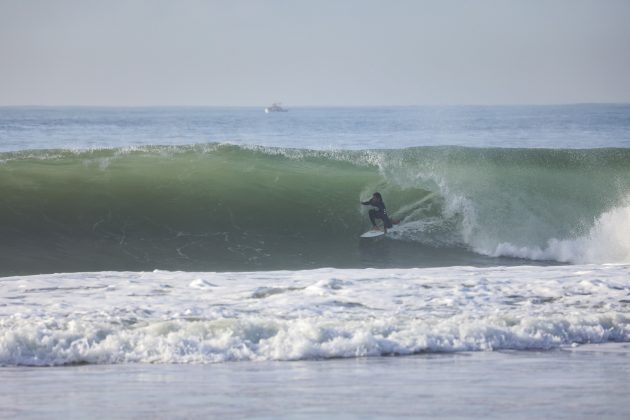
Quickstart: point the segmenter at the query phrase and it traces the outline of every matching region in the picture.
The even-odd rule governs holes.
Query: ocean
[[[9,416],[24,418],[198,417],[316,418],[417,417],[504,417],[621,418],[629,416],[630,298],[630,105],[583,104],[565,106],[300,108],[269,114],[258,108],[122,108],[0,107],[0,376],[5,378],[0,406]],[[359,239],[371,227],[364,202],[377,190],[383,195],[389,214],[401,224],[383,239]],[[23,391],[37,388],[40,404],[24,398]]]

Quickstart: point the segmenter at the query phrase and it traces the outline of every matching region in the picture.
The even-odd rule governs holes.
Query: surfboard
[[[372,238],[381,237],[387,235],[381,230],[370,230],[359,236],[362,238]],[[393,226],[394,227],[388,229],[388,233],[395,232],[400,229],[400,225],[397,224]]]
[[[362,238],[373,238],[381,236],[383,236],[386,234],[381,230],[370,230],[359,236]]]

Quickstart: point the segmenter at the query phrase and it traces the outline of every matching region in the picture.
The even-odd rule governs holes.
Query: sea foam
[[[553,349],[582,344],[630,341],[629,293],[630,265],[586,265],[578,266],[415,269],[326,269],[295,271],[224,273],[150,272],[98,272],[0,278],[0,364],[45,366],[84,363],[216,363],[232,361],[293,360],[414,354],[430,352]]]
[[[562,262],[581,263],[619,263],[630,262],[630,205],[618,207],[606,212],[599,217],[586,235],[579,236],[574,239],[559,239],[553,238],[549,240],[545,248],[535,247],[521,247],[508,243],[500,243],[494,251],[487,253],[494,256],[507,256],[537,260],[554,260]]]

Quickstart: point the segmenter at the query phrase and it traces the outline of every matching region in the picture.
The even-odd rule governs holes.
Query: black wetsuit
[[[376,219],[382,219],[386,228],[391,228],[393,225],[389,218],[387,214],[385,205],[383,201],[378,201],[373,198],[368,201],[360,203],[366,205],[370,205],[376,207],[375,209],[370,209],[368,213],[370,220],[375,228],[377,226]]]

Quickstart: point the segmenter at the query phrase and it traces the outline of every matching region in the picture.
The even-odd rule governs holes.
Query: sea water
[[[626,400],[630,328],[630,105],[578,105],[545,107],[299,108],[273,115],[251,108],[0,108],[0,374],[7,389],[0,405],[10,414],[23,417],[148,416],[182,417],[209,415],[258,417],[481,416],[625,417],[630,411]],[[363,241],[357,237],[370,227],[362,201],[378,190],[383,194],[391,216],[401,220],[399,231],[382,240]],[[38,389],[40,406],[20,397],[21,389]]]

